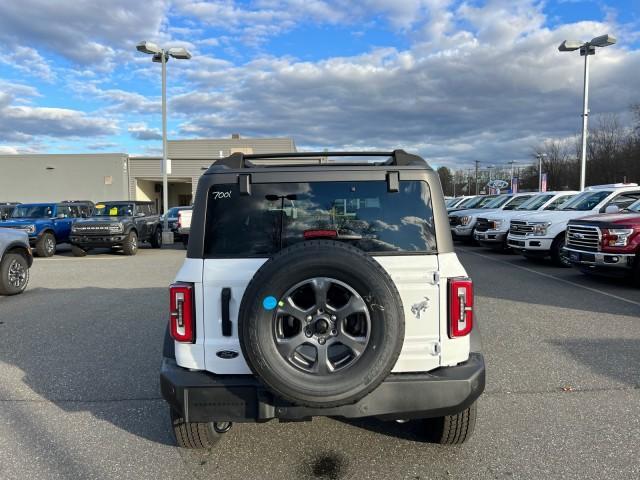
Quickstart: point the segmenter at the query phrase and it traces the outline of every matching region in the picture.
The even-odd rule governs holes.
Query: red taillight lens
[[[454,278],[449,280],[449,337],[454,338],[461,337],[469,334],[473,327],[473,304],[474,300],[473,291],[473,284],[471,280],[467,278]]]
[[[337,238],[337,230],[317,229],[312,230],[306,230],[303,232],[303,236],[305,239],[324,238]]]
[[[177,283],[170,286],[170,331],[171,335],[176,341],[186,343],[193,343],[195,340],[195,327],[194,294],[193,285],[186,283]]]

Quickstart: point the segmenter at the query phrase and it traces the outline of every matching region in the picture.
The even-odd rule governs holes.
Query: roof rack
[[[241,170],[245,168],[282,166],[282,160],[286,163],[292,162],[289,166],[309,166],[309,164],[294,164],[294,161],[306,158],[351,157],[387,157],[383,162],[350,162],[341,164],[337,163],[330,163],[331,166],[355,166],[359,165],[366,166],[413,166],[428,167],[427,162],[417,155],[409,154],[403,150],[396,150],[392,151],[366,151],[344,152],[295,152],[279,153],[257,154],[245,154],[238,152],[227,157],[216,160],[204,174],[221,169]],[[273,165],[252,163],[252,160],[272,160],[279,162]]]

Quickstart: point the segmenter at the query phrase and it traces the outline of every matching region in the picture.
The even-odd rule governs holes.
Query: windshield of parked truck
[[[498,208],[504,205],[508,200],[512,198],[512,196],[508,194],[502,194],[504,195],[499,195],[495,197],[490,201],[489,201],[480,207],[486,209]]]
[[[637,201],[627,207],[626,208],[625,210],[635,213],[640,213],[640,200]]]
[[[514,210],[527,201],[531,198],[531,195],[521,195],[513,198],[504,206],[504,210]]]
[[[481,208],[490,201],[495,198],[495,195],[482,195],[475,197],[473,197],[463,202],[455,208],[469,209],[474,208]]]
[[[133,204],[115,204],[103,203],[101,204],[97,204],[94,209],[93,216],[132,216],[133,214],[134,208]]]
[[[588,191],[577,195],[571,200],[563,205],[559,210],[566,210],[587,211],[591,210],[612,193],[612,191],[606,190],[600,190],[596,191]]]
[[[14,210],[10,218],[50,218],[53,216],[54,206],[52,205],[30,205],[25,204],[21,205],[18,205]]]
[[[552,194],[539,194],[529,198],[521,204],[514,209],[516,210],[523,211],[529,211],[536,210],[548,201],[555,195]]]

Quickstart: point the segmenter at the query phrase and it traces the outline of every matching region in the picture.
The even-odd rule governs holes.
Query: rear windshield
[[[283,248],[313,238],[331,238],[351,244],[367,252],[376,253],[391,252],[436,253],[436,241],[429,186],[423,181],[400,181],[400,192],[388,193],[386,181],[368,181],[364,182],[325,182],[266,184],[252,184],[251,195],[240,195],[237,183],[214,186],[209,190],[205,239],[205,258],[228,257],[269,257]]]

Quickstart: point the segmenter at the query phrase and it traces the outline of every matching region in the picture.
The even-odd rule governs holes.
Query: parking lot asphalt
[[[105,478],[327,479],[534,478],[640,478],[640,290],[619,281],[586,278],[584,274],[474,247],[458,247],[459,256],[475,282],[477,311],[487,365],[487,392],[481,397],[475,435],[462,447],[443,447],[422,443],[416,425],[320,418],[308,423],[277,423],[236,425],[213,451],[194,452],[177,449],[169,429],[168,411],[159,394],[158,372],[168,305],[167,287],[185,257],[183,249],[141,249],[135,258],[103,253],[75,259],[66,252],[49,259],[35,259],[27,292],[16,297],[0,297],[0,479]]]

